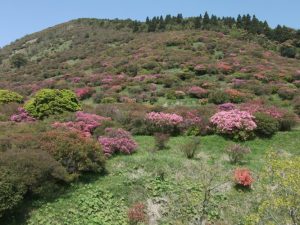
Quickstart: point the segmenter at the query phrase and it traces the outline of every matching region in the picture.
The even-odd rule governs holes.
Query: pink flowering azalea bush
[[[83,136],[87,137],[91,137],[92,134],[95,129],[96,128],[101,125],[101,122],[104,121],[111,120],[111,118],[103,117],[95,114],[85,113],[81,111],[77,111],[79,112],[76,112],[76,119],[75,121],[63,122],[55,122],[52,127],[59,128],[66,128],[75,131],[80,132]]]
[[[17,113],[12,115],[10,118],[11,121],[18,122],[31,122],[36,121],[36,119],[29,115],[27,111],[24,108],[20,107],[19,107],[17,111],[18,111]]]
[[[185,129],[185,134],[187,135],[196,136],[201,134],[202,129],[204,129],[204,125],[203,120],[198,114],[197,116],[197,112],[193,111],[189,111],[185,113],[184,117],[183,126],[184,131]]]
[[[179,128],[182,124],[184,120],[182,116],[178,115],[173,113],[174,114],[159,112],[151,112],[145,115],[147,116],[145,117],[146,121],[149,125],[149,129],[154,132],[157,132],[170,133],[174,134],[179,132]]]
[[[246,111],[235,110],[231,110],[229,111],[221,111],[212,116],[210,120],[211,123],[216,130],[217,133],[221,134],[226,135],[236,140],[240,140],[244,141],[252,137],[254,132],[252,132],[256,129],[257,125],[254,121],[255,117],[250,114],[250,113]]]
[[[191,97],[198,98],[204,98],[208,97],[208,92],[207,90],[197,86],[193,86],[188,89],[188,93]]]
[[[83,88],[80,88],[75,90],[75,93],[78,99],[83,100],[88,98],[91,97],[94,92],[95,91],[91,88],[87,87]]]
[[[118,153],[131,154],[136,151],[136,150],[138,146],[136,142],[133,139],[130,133],[127,131],[123,129],[119,128],[118,129],[112,128],[106,128],[105,131],[105,136],[101,136],[97,139],[101,145],[105,155],[109,157],[115,153]]]

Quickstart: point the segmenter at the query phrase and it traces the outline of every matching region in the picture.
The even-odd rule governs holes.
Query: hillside
[[[70,21],[24,37],[0,49],[0,224],[13,225],[99,224],[104,225],[234,225],[291,224],[296,225],[300,223],[300,176],[299,157],[300,133],[299,126],[300,104],[300,70],[299,31],[284,27],[270,28],[267,24],[249,16],[234,18],[201,17],[183,18],[180,14],[176,17],[154,18],[145,21],[82,19]]]
[[[56,26],[40,32],[27,36],[0,50],[0,54],[3,59],[0,68],[0,87],[14,90],[27,96],[38,89],[47,87],[56,88],[65,88],[74,89],[82,86],[103,87],[104,95],[114,93],[116,98],[126,94],[131,98],[139,97],[132,91],[143,87],[137,87],[133,81],[141,79],[145,76],[149,77],[144,84],[143,88],[149,88],[149,84],[154,83],[162,84],[169,87],[161,89],[156,95],[164,95],[166,90],[185,90],[190,83],[201,85],[204,79],[210,81],[210,90],[221,87],[227,84],[232,84],[235,79],[247,80],[247,84],[255,82],[255,86],[265,89],[270,86],[293,88],[298,84],[294,82],[299,69],[299,60],[282,57],[275,51],[268,50],[278,48],[275,43],[258,37],[248,41],[246,33],[242,30],[233,30],[228,34],[206,30],[200,31],[195,30],[171,31],[152,33],[133,33],[128,29],[124,28],[119,30],[102,25],[101,20],[80,19]],[[26,58],[27,63],[19,68],[12,66],[10,58],[17,54]],[[121,94],[116,93],[111,87],[117,86],[122,89]],[[160,74],[162,78],[151,80],[152,74]],[[264,40],[268,46],[268,48],[261,47]],[[249,90],[245,87],[246,91],[252,94],[253,90]],[[111,83],[106,83],[108,79],[112,79]],[[217,82],[223,79],[227,82]],[[73,79],[81,81],[75,83]],[[116,75],[122,75],[121,79]]]

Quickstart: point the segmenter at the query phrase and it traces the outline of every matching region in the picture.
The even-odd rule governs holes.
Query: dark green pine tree
[[[163,16],[160,16],[159,20],[159,24],[158,29],[161,31],[165,31],[166,26]]]
[[[214,25],[215,26],[219,25],[218,24],[218,20],[217,16],[213,15],[212,15],[210,20],[210,24]]]
[[[208,29],[209,28],[210,20],[209,14],[206,12],[205,12],[203,20],[203,27],[204,29]]]
[[[176,18],[176,23],[178,24],[182,24],[183,20],[183,15],[182,14],[178,14]]]
[[[236,23],[237,28],[241,28],[239,29],[243,28],[243,24],[242,17],[241,15],[238,15]]]
[[[197,29],[201,29],[202,23],[202,15],[198,16],[200,17],[195,17],[194,20],[194,28]]]
[[[172,16],[168,14],[167,16],[166,14],[165,20],[165,24],[170,24],[172,20]]]
[[[133,21],[133,29],[132,27],[133,32],[139,32],[140,25],[138,21]]]

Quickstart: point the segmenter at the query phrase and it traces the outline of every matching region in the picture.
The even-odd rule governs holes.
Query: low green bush
[[[0,104],[4,104],[8,103],[13,102],[21,103],[23,100],[23,96],[22,96],[19,94],[15,92],[7,90],[0,90]]]
[[[63,166],[47,153],[39,150],[24,149],[22,150],[19,149],[15,150],[8,150],[2,153],[0,159],[0,217],[9,212],[22,203],[23,199],[28,195],[40,196],[44,197],[54,194],[58,187],[58,182],[66,183],[70,181],[68,173]]]
[[[229,101],[229,98],[228,93],[227,95],[224,91],[218,90],[217,91],[213,91],[209,94],[208,99],[208,100],[210,103],[219,104],[225,103]]]
[[[36,93],[36,94],[32,99],[25,103],[24,107],[28,113],[32,116],[36,118],[42,119],[51,115],[55,115],[60,114],[67,111],[71,111],[72,112],[81,110],[81,106],[76,97],[75,93],[69,90],[47,89],[43,89]]]
[[[47,152],[55,158],[59,162],[65,167],[68,172],[76,177],[80,175],[85,172],[91,172],[100,173],[104,172],[105,164],[105,159],[100,145],[96,142],[94,140],[83,137],[77,132],[69,132],[57,130],[41,133],[38,142],[38,148]]]
[[[279,121],[269,115],[262,113],[255,113],[255,122],[257,126],[256,131],[255,131],[258,136],[266,137],[270,137],[274,134],[279,130]]]

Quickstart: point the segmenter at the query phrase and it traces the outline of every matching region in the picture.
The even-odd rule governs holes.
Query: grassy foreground
[[[264,164],[265,153],[269,150],[279,150],[287,154],[299,155],[300,138],[300,130],[295,130],[291,132],[280,132],[270,139],[257,139],[244,143],[253,150],[243,165],[233,165],[228,162],[228,158],[223,149],[232,142],[216,135],[201,137],[201,144],[196,155],[195,159],[187,159],[181,151],[181,145],[187,141],[189,137],[177,137],[171,138],[168,144],[168,149],[154,152],[154,138],[147,136],[136,136],[135,138],[139,145],[138,151],[131,156],[118,155],[108,160],[107,165],[108,175],[101,177],[94,177],[87,182],[81,182],[76,184],[64,195],[50,203],[39,203],[35,210],[31,212],[25,224],[41,224],[45,225],[56,224],[90,224],[99,224],[108,225],[129,224],[127,214],[128,208],[138,201],[144,203],[148,213],[148,224],[196,224],[203,213],[203,203],[206,187],[217,186],[211,194],[210,200],[207,206],[208,218],[213,221],[218,221],[222,224],[242,224],[243,219],[255,206],[258,200],[255,196],[261,195],[259,181],[255,182],[252,191],[245,192],[234,188],[232,181],[232,172],[234,168],[246,166],[253,171],[254,177],[258,178],[260,172]]]

